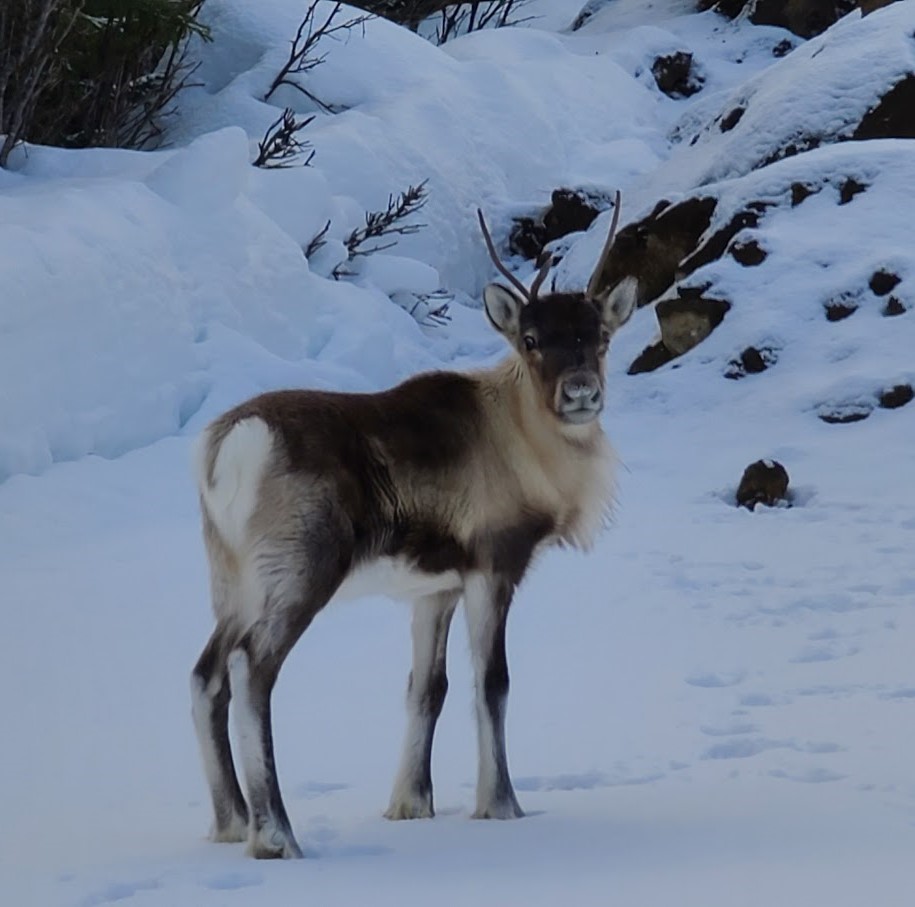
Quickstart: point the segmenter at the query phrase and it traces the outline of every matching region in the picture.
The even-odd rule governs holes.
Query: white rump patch
[[[256,507],[261,481],[273,450],[274,436],[265,422],[257,417],[250,417],[237,423],[222,440],[215,458],[211,484],[207,475],[207,458],[211,443],[210,430],[205,431],[197,442],[195,453],[198,485],[208,513],[225,543],[237,552],[243,549],[247,525]]]

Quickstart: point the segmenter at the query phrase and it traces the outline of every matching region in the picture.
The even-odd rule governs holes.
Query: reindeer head
[[[486,313],[491,323],[509,341],[523,361],[545,407],[566,425],[581,425],[593,421],[603,409],[606,353],[613,333],[629,318],[636,304],[637,281],[632,277],[622,281],[611,293],[600,288],[601,274],[612,245],[619,218],[620,197],[618,192],[608,237],[586,290],[582,292],[551,292],[542,296],[538,294],[553,261],[548,257],[528,290],[499,259],[481,211],[477,213],[492,261],[512,286],[489,284],[483,294]]]

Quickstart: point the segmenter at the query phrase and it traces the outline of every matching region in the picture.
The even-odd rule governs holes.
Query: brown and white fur
[[[610,337],[632,311],[637,287],[627,280],[607,299],[594,292],[538,294],[491,284],[483,294],[487,316],[513,347],[511,355],[497,368],[467,373],[439,372],[420,375],[377,395],[290,390],[264,394],[236,407],[207,426],[196,447],[197,473],[216,627],[192,674],[193,715],[214,808],[214,841],[248,840],[250,854],[260,858],[301,856],[279,790],[274,761],[269,699],[283,661],[318,612],[332,600],[369,593],[405,598],[413,604],[413,661],[407,692],[408,723],[401,761],[386,817],[394,819],[432,817],[431,749],[434,730],[447,690],[445,659],[448,628],[459,599],[464,603],[475,675],[479,754],[475,818],[514,818],[522,815],[509,776],[503,731],[509,680],[505,649],[506,621],[513,594],[536,550],[557,542],[585,548],[592,542],[612,499],[613,454],[597,418],[603,405],[605,356]],[[247,800],[236,777],[227,728],[230,696],[233,708]]]

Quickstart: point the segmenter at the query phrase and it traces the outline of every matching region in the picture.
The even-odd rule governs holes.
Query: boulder
[[[675,356],[681,355],[698,345],[718,326],[731,306],[729,302],[719,299],[701,297],[693,299],[685,298],[661,300],[656,307],[656,313],[660,327],[662,344]]]
[[[744,506],[752,511],[760,503],[771,507],[788,500],[789,475],[783,465],[771,459],[761,459],[749,465],[744,471],[736,493],[737,506]]]
[[[688,199],[673,205],[665,200],[660,201],[646,217],[625,226],[619,232],[601,273],[600,285],[611,289],[628,276],[635,276],[639,282],[638,305],[643,306],[657,298],[668,289],[683,271],[682,264],[685,258],[693,253],[710,224],[717,203],[716,198],[701,196]]]
[[[611,195],[582,189],[558,188],[552,192],[550,205],[530,216],[516,217],[509,238],[509,247],[512,252],[525,258],[537,260],[548,244],[569,234],[587,230],[601,211],[611,207]]]
[[[785,28],[801,37],[810,38],[824,31],[858,5],[854,0],[700,0],[699,9],[712,9],[732,19],[744,13],[753,24],[775,26]],[[880,4],[885,5],[887,0]]]
[[[703,78],[695,72],[692,53],[681,51],[657,57],[652,65],[652,72],[659,89],[665,94],[673,98],[683,98],[691,96],[701,90],[704,82]]]

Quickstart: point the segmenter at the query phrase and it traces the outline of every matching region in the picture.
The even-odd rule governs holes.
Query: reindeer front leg
[[[478,574],[468,579],[465,587],[464,600],[475,678],[475,709],[477,718],[479,755],[475,818],[511,819],[523,816],[512,786],[508,768],[505,741],[505,717],[509,680],[505,643],[506,623],[515,585],[509,578],[496,575]]]
[[[447,692],[446,655],[448,632],[459,594],[451,591],[419,598],[414,604],[412,625],[413,657],[407,692],[408,721],[400,764],[386,817],[393,820],[434,817],[431,770],[431,757],[434,731]]]

